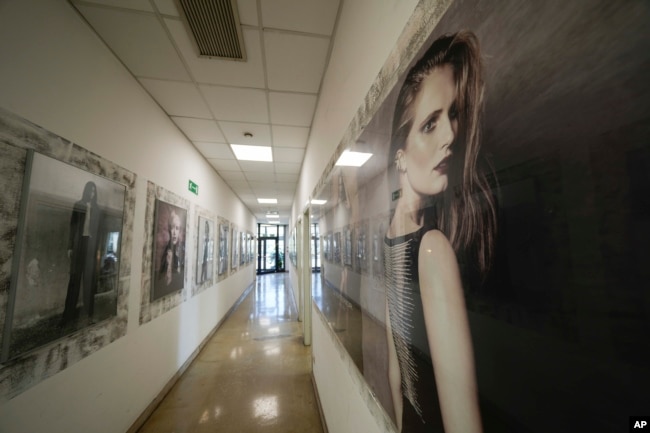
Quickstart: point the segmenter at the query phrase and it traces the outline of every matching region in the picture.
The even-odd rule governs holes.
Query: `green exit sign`
[[[188,190],[196,195],[198,195],[198,188],[199,190],[198,184],[195,183],[191,180],[189,180],[188,186]]]

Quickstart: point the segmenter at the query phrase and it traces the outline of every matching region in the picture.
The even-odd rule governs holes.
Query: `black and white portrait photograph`
[[[90,173],[39,153],[29,151],[27,161],[29,177],[22,197],[24,210],[20,223],[20,237],[17,241],[18,272],[12,278],[11,290],[13,291],[5,324],[3,359],[10,358],[113,316],[117,313],[117,297],[125,187],[113,181]]]
[[[196,281],[199,285],[212,281],[213,277],[214,257],[214,221],[211,220],[202,216],[198,216],[198,233],[196,271]]]
[[[186,232],[187,210],[163,201],[156,198],[155,207],[153,274],[153,288],[151,296],[151,302],[167,295],[182,290],[184,286],[185,270],[185,252]]]
[[[219,224],[219,246],[218,269],[218,275],[223,275],[227,272],[228,268],[229,234],[229,223],[225,222]]]
[[[650,215],[650,81],[648,5],[643,2],[576,1],[569,3],[523,1],[480,2],[455,0],[417,39],[418,51],[398,65],[400,73],[371,114],[359,121],[363,129],[349,144],[352,149],[373,154],[358,170],[333,168],[323,188],[322,199],[341,198],[319,218],[322,232],[334,231],[333,261],[322,274],[324,291],[333,290],[336,296],[321,296],[323,300],[345,297],[348,304],[335,315],[337,303],[320,306],[323,313],[400,432],[471,432],[622,431],[629,416],[650,407],[650,396],[643,390],[650,386],[650,309],[649,271]],[[361,269],[349,268],[349,230],[369,223],[368,245],[374,279],[360,279]],[[337,260],[342,235],[343,261]],[[358,236],[355,252],[362,251]]]
[[[232,237],[231,248],[232,252],[231,257],[231,269],[236,270],[239,266],[240,239],[239,232],[237,228],[233,225],[231,232]]]

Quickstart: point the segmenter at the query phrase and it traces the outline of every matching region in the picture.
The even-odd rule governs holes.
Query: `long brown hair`
[[[441,197],[435,197],[435,204],[430,214],[425,213],[425,218],[436,220],[425,222],[434,225],[447,236],[457,254],[461,251],[474,255],[481,273],[486,273],[492,263],[496,228],[496,213],[494,200],[484,173],[478,166],[481,141],[481,122],[483,107],[483,94],[482,67],[478,40],[472,32],[462,31],[452,35],[446,35],[435,40],[419,61],[411,68],[400,90],[393,118],[390,153],[388,160],[389,171],[393,172],[393,178],[397,177],[393,165],[397,150],[405,148],[406,140],[413,123],[413,103],[420,90],[422,81],[436,68],[445,65],[452,65],[456,90],[456,107],[458,114],[458,133],[452,146],[454,155],[451,163],[449,185]]]

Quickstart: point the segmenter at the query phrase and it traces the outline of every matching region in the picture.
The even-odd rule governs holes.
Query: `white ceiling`
[[[240,198],[260,222],[267,222],[266,212],[279,212],[281,224],[288,221],[323,76],[329,57],[340,0],[237,0],[247,60],[239,61],[199,58],[173,0],[70,0],[81,14],[102,39]],[[247,144],[273,147],[273,162],[237,161],[228,144]],[[278,205],[259,205],[257,198],[277,198]],[[245,137],[243,133],[251,133],[254,137]]]

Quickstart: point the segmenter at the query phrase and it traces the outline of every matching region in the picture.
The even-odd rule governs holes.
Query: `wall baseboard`
[[[315,395],[319,412],[319,414],[324,433],[328,433],[328,429],[326,420],[324,415],[317,384],[313,373],[313,369],[312,367],[311,375],[311,379],[314,390]],[[312,361],[313,363],[313,359],[312,357]]]
[[[221,325],[225,322],[251,291],[255,285],[255,281],[249,285],[238,299],[223,317],[197,347],[179,369],[166,384],[158,394],[125,433],[136,433],[145,423],[179,379],[196,358],[207,343],[214,335]]]

